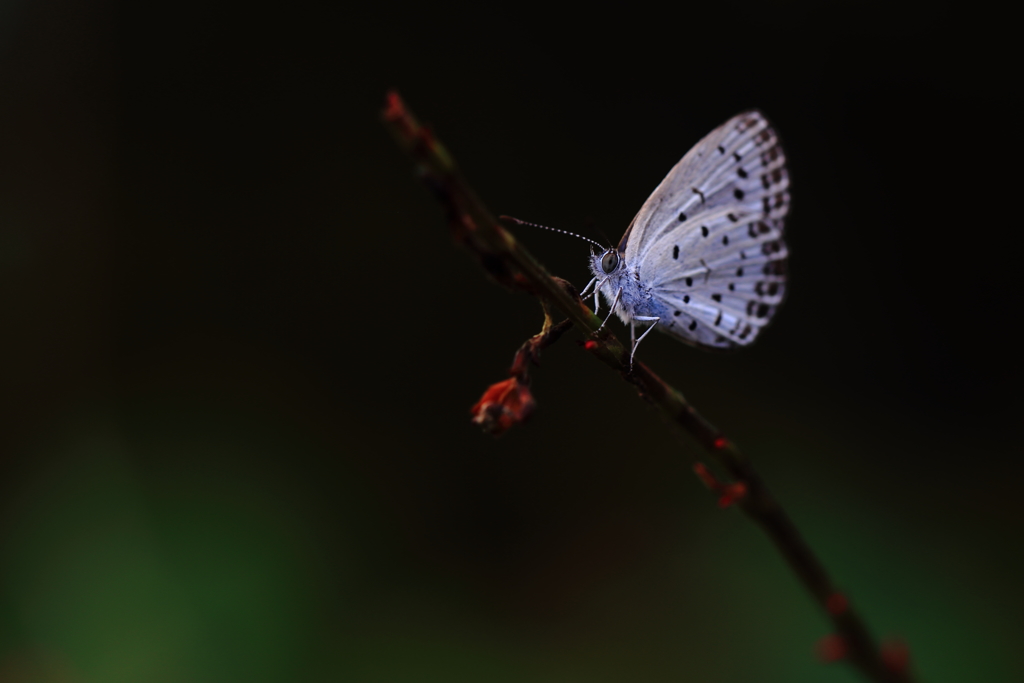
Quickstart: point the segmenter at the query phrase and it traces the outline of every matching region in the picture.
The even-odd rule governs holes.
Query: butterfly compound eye
[[[619,263],[619,255],[614,251],[609,251],[602,257],[601,264],[603,271],[607,274],[611,274],[617,267]]]

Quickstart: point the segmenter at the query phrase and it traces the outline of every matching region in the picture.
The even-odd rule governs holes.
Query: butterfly
[[[731,349],[751,344],[772,318],[785,293],[787,249],[783,239],[783,222],[789,206],[789,182],[783,150],[775,130],[761,113],[753,109],[733,117],[698,142],[673,168],[644,203],[617,246],[591,253],[589,268],[594,277],[581,294],[586,299],[592,286],[597,313],[602,295],[611,308],[602,328],[614,312],[631,329],[631,363],[640,341],[656,328],[687,344],[712,349]],[[648,328],[637,338],[637,325]]]

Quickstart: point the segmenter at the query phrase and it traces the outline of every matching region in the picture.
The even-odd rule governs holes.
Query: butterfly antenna
[[[563,230],[557,229],[518,219],[510,216],[502,215],[499,218],[511,221],[521,225],[526,225],[551,231],[573,236],[584,240],[602,249],[602,251],[606,249],[600,243],[578,234]]]
[[[601,228],[598,228],[598,230],[604,238],[606,242],[610,245],[614,244],[609,237]],[[605,247],[606,249],[611,247]]]

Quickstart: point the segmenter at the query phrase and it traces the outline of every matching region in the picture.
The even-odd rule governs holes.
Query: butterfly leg
[[[634,320],[642,322],[652,322],[651,326],[646,330],[643,333],[640,337],[633,342],[631,355],[630,358],[630,367],[632,369],[633,357],[640,342],[654,328],[660,319],[660,317],[652,316],[635,316]]]
[[[604,321],[601,325],[595,332],[600,332],[613,314],[614,314],[614,308],[618,303],[620,298],[623,291],[623,287],[620,287],[617,292],[615,297],[611,305],[611,309],[608,315]]]
[[[591,287],[597,282],[598,278],[594,277],[588,284],[583,291],[579,295],[582,300],[585,300]]]
[[[599,311],[600,301],[600,291],[603,286],[609,278],[606,277],[598,283],[595,289],[593,294],[595,299],[594,308],[594,314],[597,315]]]

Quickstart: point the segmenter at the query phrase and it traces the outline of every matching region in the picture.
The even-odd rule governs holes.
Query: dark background
[[[449,240],[441,212],[377,119],[385,91],[394,86],[444,141],[491,210],[614,241],[667,170],[706,132],[744,108],[761,107],[782,134],[790,161],[793,206],[787,226],[792,286],[774,325],[750,350],[708,355],[654,334],[639,354],[747,452],[879,637],[907,640],[916,669],[927,682],[1021,680],[1021,622],[1020,393],[1020,127],[1012,20],[975,3],[960,9],[883,3],[744,2],[573,10],[505,4],[502,8],[271,6],[224,2],[124,3],[20,0],[0,7],[0,681],[785,681],[859,681],[848,668],[816,662],[813,645],[830,627],[757,529],[734,510],[721,512],[690,471],[699,449],[677,441],[622,381],[581,352],[574,332],[548,351],[532,377],[539,408],[531,421],[496,441],[469,424],[468,410],[542,320],[535,300],[499,289]],[[555,273],[585,285],[587,245],[555,234],[519,230],[520,239]]]

